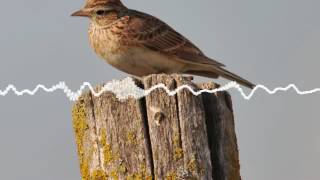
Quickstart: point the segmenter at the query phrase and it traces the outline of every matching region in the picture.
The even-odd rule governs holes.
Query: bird
[[[225,65],[213,59],[208,57],[193,43],[166,23],[158,18],[146,13],[127,8],[120,0],[86,0],[85,6],[71,15],[74,16],[86,17],[90,19],[90,23],[88,31],[90,45],[98,56],[99,56],[112,66],[126,73],[139,77],[148,76],[146,75],[163,73],[170,74],[187,74],[201,76],[211,78],[217,78],[222,77],[238,83],[244,86],[252,89],[256,86],[247,80],[225,69]]]

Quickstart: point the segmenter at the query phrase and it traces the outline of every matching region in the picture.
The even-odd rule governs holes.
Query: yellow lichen
[[[173,144],[177,146],[179,146],[181,142],[180,138],[179,133],[176,133],[173,138]]]
[[[100,142],[102,146],[103,144],[103,147],[106,143],[106,129],[101,129],[101,142]]]
[[[103,170],[99,169],[95,170],[92,172],[92,174],[90,180],[106,180],[107,178],[107,176]]]
[[[90,180],[90,178],[89,165],[87,161],[84,161],[80,160],[80,168],[82,179],[83,180]]]
[[[112,180],[118,180],[119,178],[118,172],[116,171],[112,171],[110,176],[114,179]]]
[[[141,174],[137,173],[133,173],[135,174],[128,175],[126,178],[126,180],[142,180],[143,179]]]
[[[132,133],[134,132],[129,132],[127,135],[127,140],[130,145],[137,145],[138,144],[137,141],[136,134]]]
[[[181,148],[175,148],[174,153],[174,160],[176,160],[176,161],[182,158],[183,156],[183,149]]]
[[[130,175],[129,175],[124,179],[129,180],[151,180],[153,179],[151,175],[145,176],[147,175],[143,175],[140,171],[139,173],[134,173]]]
[[[197,172],[198,168],[197,162],[195,158],[193,157],[189,162],[187,165],[188,171],[193,173]]]
[[[104,160],[104,164],[105,166],[109,164],[113,159],[113,157],[111,145],[107,144],[106,135],[106,131],[105,129],[101,129],[101,137],[100,135],[101,139],[100,142],[103,147]]]
[[[101,129],[100,141],[100,145],[101,145],[103,149],[104,159],[104,166],[106,166],[110,164],[112,162],[120,158],[120,156],[119,152],[115,152],[112,150],[112,146],[109,144],[107,142],[106,130],[105,129]]]
[[[127,171],[127,169],[125,165],[121,163],[118,168],[118,172],[122,174],[126,173]]]
[[[149,180],[153,178],[152,177],[151,175],[147,173],[147,168],[145,163],[142,163],[140,166],[140,174],[142,175],[143,179]]]
[[[103,148],[104,160],[104,162],[105,166],[109,164],[111,161],[112,163],[113,157],[112,150],[110,145],[109,144],[105,144]]]
[[[165,180],[176,180],[177,178],[177,174],[174,172],[170,172],[166,175]]]
[[[138,172],[131,174],[126,177],[126,180],[152,180],[152,176],[151,175],[147,173],[147,168],[145,163],[139,165],[139,169]]]
[[[176,161],[182,158],[183,156],[183,149],[181,147],[181,141],[180,136],[177,132],[174,136],[173,140],[174,152],[174,160],[176,160]]]
[[[89,180],[90,178],[89,168],[88,161],[84,156],[85,156],[83,147],[83,143],[85,134],[86,131],[89,127],[86,121],[86,116],[84,103],[80,101],[75,105],[73,107],[72,112],[73,126],[75,133],[76,141],[78,149],[78,153],[80,164],[80,168],[83,180]]]

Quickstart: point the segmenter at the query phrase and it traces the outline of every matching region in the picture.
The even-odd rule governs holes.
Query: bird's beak
[[[84,9],[80,9],[82,10],[77,11],[70,15],[73,16],[88,17],[90,16],[90,12]]]

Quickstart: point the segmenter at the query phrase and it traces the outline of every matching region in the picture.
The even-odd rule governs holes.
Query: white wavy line
[[[247,96],[242,89],[239,84],[235,82],[231,82],[219,88],[211,90],[205,89],[198,91],[194,91],[192,87],[188,85],[184,85],[180,86],[171,92],[164,84],[158,84],[154,86],[147,90],[144,90],[136,86],[132,78],[127,78],[121,81],[115,80],[104,85],[100,91],[96,92],[93,87],[89,82],[84,82],[80,87],[80,89],[74,92],[67,86],[65,82],[61,82],[49,88],[41,84],[37,85],[33,90],[26,89],[19,91],[15,86],[11,84],[7,86],[6,90],[0,90],[0,96],[6,96],[10,92],[12,92],[18,96],[26,95],[34,95],[40,90],[47,92],[53,92],[58,90],[62,90],[71,101],[76,101],[81,95],[83,91],[87,88],[91,91],[93,95],[98,97],[106,91],[110,91],[114,93],[118,99],[123,100],[127,99],[131,97],[138,99],[144,97],[148,95],[153,91],[157,89],[162,89],[166,91],[168,95],[172,96],[176,94],[183,89],[187,89],[195,95],[197,96],[203,93],[214,93],[231,89],[237,89],[244,99],[249,100],[253,97],[257,90],[261,89],[272,95],[280,91],[287,91],[291,89],[295,90],[297,94],[301,95],[305,95],[320,92],[320,88],[316,88],[311,90],[305,91],[300,91],[295,84],[291,84],[286,87],[278,87],[272,90],[271,90],[263,85],[257,85]]]
[[[279,87],[275,88],[272,90],[269,89],[263,85],[258,85],[253,89],[249,95],[247,95],[244,93],[242,88],[240,88],[239,84],[238,87],[235,87],[241,94],[246,100],[250,100],[255,93],[258,89],[261,89],[265,91],[269,94],[272,95],[278,93],[280,91],[285,92],[291,89],[292,89],[299,95],[304,95],[313,94],[319,92],[320,92],[320,88],[316,88],[311,90],[303,91],[299,90],[299,88],[294,84],[289,84],[288,86],[284,87]]]

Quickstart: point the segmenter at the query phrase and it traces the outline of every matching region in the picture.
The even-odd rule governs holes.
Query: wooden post
[[[110,92],[106,92],[99,97],[94,97],[89,91],[83,94],[73,107],[73,121],[80,164],[81,175],[83,180],[126,179],[132,180],[157,179],[166,179],[170,180],[179,179],[189,179],[240,180],[240,168],[231,99],[227,92],[221,92],[214,94],[203,94],[196,97],[186,89],[182,90],[176,96],[169,96],[163,89],[157,89],[146,97],[139,100],[131,99],[120,101]],[[147,76],[141,81],[136,80],[138,86],[148,89],[154,85],[162,83],[172,90],[181,85],[188,84],[195,90],[204,89],[213,89],[218,86],[213,83],[206,83],[198,85],[193,84],[190,79],[177,75],[169,75],[161,74]],[[103,87],[98,85],[97,90]]]

